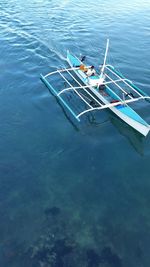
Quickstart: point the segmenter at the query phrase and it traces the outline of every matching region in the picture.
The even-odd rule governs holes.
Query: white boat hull
[[[115,107],[109,107],[110,110],[115,114],[122,120],[144,136],[147,136],[150,130],[150,126],[148,125],[149,124],[145,125],[133,119],[125,114]],[[95,90],[95,88],[91,86],[90,81],[89,83],[85,82],[86,80],[85,78],[86,76],[82,71],[78,70],[75,69],[74,71],[75,73],[81,80],[85,85],[89,85],[89,87],[93,93],[99,99],[104,103],[102,104],[107,104],[111,103],[107,101],[99,92]],[[67,60],[70,66],[73,67],[74,67],[68,57],[67,56]],[[82,62],[81,63],[82,65]]]

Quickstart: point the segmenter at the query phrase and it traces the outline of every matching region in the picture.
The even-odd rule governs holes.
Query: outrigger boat
[[[106,64],[107,54],[108,54],[109,40],[107,40],[106,50],[103,63],[99,74],[96,72],[93,66],[88,66],[83,63],[83,59],[80,59],[73,55],[67,50],[67,61],[71,68],[66,68],[49,73],[45,76],[41,75],[41,79],[44,83],[49,89],[63,104],[71,113],[78,121],[80,121],[80,117],[89,112],[98,110],[109,109],[121,119],[130,126],[137,131],[143,135],[146,136],[150,130],[150,125],[128,105],[132,103],[141,100],[145,100],[150,101],[150,97],[144,92],[127,79],[111,65]],[[71,91],[84,103],[84,110],[76,113],[62,95],[66,95],[66,94]],[[58,92],[48,79],[57,74],[70,86],[62,89]],[[66,76],[66,73],[69,77],[69,80]],[[73,84],[76,83],[76,86]],[[70,79],[73,81],[72,83]]]

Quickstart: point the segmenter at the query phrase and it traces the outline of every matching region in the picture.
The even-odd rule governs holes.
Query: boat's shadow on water
[[[56,96],[48,89],[51,95],[52,94],[55,98],[55,99],[61,108],[62,111],[65,116],[69,122],[73,126],[76,131],[82,131],[89,130],[89,127],[104,127],[110,123],[117,128],[118,132],[127,139],[132,146],[136,152],[142,156],[144,155],[144,144],[147,137],[146,138],[131,127],[124,122],[118,117],[110,111],[109,110],[103,111],[97,112],[91,112],[83,116],[83,117],[80,123],[75,120],[66,109]],[[73,99],[69,99],[70,102]]]
[[[144,147],[145,141],[147,138],[142,135],[135,130],[124,122],[114,114],[113,115],[111,111],[104,112],[106,113],[106,116],[103,115],[102,117],[104,118],[100,119],[100,116],[97,116],[97,114],[90,113],[85,116],[84,117],[81,124],[75,121],[61,104],[57,98],[56,98],[64,114],[67,119],[77,131],[82,131],[83,127],[84,129],[84,130],[89,128],[89,126],[98,127],[104,127],[110,123],[117,129],[119,133],[127,139],[132,146],[136,152],[142,156],[144,155]]]
[[[120,134],[127,138],[127,139],[132,146],[136,151],[137,152],[142,156],[144,155],[144,146],[145,140],[146,138],[131,127],[125,123],[119,118],[112,114],[110,114],[109,118],[111,123],[116,127]]]

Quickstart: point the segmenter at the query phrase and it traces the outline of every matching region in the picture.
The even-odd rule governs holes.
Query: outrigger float
[[[83,63],[83,59],[80,59],[73,55],[67,50],[67,61],[71,67],[58,70],[51,72],[44,76],[41,73],[41,79],[48,88],[72,114],[74,118],[80,121],[81,116],[90,112],[98,110],[109,109],[127,124],[140,133],[145,136],[149,133],[150,129],[150,125],[128,105],[131,103],[142,100],[150,101],[150,97],[144,92],[136,86],[129,80],[126,78],[111,65],[106,64],[107,54],[108,54],[109,40],[107,40],[106,50],[103,63],[99,74],[96,72],[93,66],[88,66]],[[71,97],[75,98],[75,102],[80,99],[82,103],[82,110],[76,112],[70,105],[70,101],[67,100],[66,97],[70,93],[72,93]],[[52,84],[51,81],[55,75],[55,84],[56,82],[56,75],[58,75],[60,80],[68,86],[62,89],[58,92]],[[59,85],[60,88],[60,82]]]

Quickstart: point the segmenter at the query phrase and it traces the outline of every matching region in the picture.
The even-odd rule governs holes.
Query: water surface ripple
[[[150,257],[149,249],[150,237],[150,217],[149,213],[150,193],[150,135],[145,139],[107,111],[95,114],[95,120],[91,117],[82,119],[81,124],[74,123],[69,115],[59,104],[40,81],[40,73],[44,74],[57,68],[66,67],[65,57],[67,49],[78,55],[87,55],[89,62],[99,66],[103,59],[105,45],[108,36],[110,40],[110,48],[108,61],[149,94],[150,62],[149,46],[150,40],[150,3],[146,0],[121,1],[113,0],[105,1],[99,0],[96,4],[91,0],[76,0],[75,4],[73,0],[25,0],[1,0],[0,11],[0,65],[1,69],[0,82],[0,213],[1,220],[0,227],[0,266],[5,267],[49,267],[93,267],[135,267],[140,266],[149,267]],[[150,123],[150,103],[144,102],[134,107]]]

